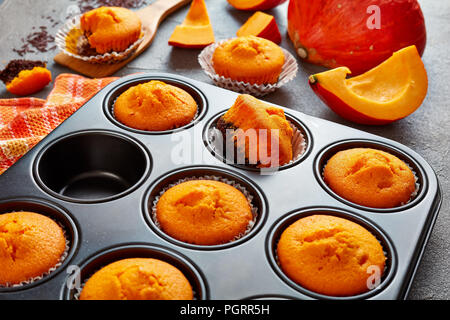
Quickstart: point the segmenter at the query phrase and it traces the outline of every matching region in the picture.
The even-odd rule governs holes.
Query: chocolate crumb
[[[31,33],[24,38],[21,38],[22,44],[21,48],[14,48],[13,51],[17,53],[19,56],[23,56],[28,53],[35,53],[37,49],[40,52],[47,52],[51,50],[50,45],[54,43],[55,39],[54,36],[50,35],[47,30],[47,26],[40,26],[39,29],[41,31],[35,31]]]
[[[45,68],[46,67],[46,63],[42,61],[20,60],[13,60],[8,63],[8,64],[3,71],[0,72],[0,80],[4,82],[6,84],[10,83],[21,71],[26,70],[31,70],[36,67],[41,67]]]

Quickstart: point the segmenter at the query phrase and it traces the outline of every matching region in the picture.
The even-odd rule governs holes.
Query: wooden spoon
[[[99,78],[109,76],[113,74],[120,69],[133,60],[150,46],[156,34],[157,29],[162,21],[169,15],[191,1],[189,0],[157,0],[157,1],[146,7],[137,11],[136,12],[142,21],[143,27],[145,33],[144,40],[133,54],[125,60],[111,64],[98,64],[86,62],[69,56],[62,52],[58,53],[54,58],[55,62],[87,76],[94,78]]]

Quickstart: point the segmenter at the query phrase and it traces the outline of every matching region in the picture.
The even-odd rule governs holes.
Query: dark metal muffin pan
[[[0,177],[0,214],[13,211],[26,210],[48,215],[63,225],[70,240],[70,252],[62,266],[45,278],[28,285],[10,288],[0,288],[0,299],[74,299],[76,292],[70,285],[75,278],[82,284],[96,270],[115,260],[132,257],[152,257],[166,261],[178,267],[191,282],[197,299],[406,299],[407,295],[440,208],[441,193],[436,174],[423,158],[409,148],[390,140],[287,109],[287,114],[301,124],[308,141],[307,152],[300,160],[270,175],[238,165],[230,164],[211,152],[205,132],[214,121],[233,104],[239,94],[176,75],[154,73],[128,76],[109,84]],[[281,232],[295,219],[312,214],[328,214],[347,218],[364,226],[375,235],[383,246],[387,257],[387,266],[379,287],[360,296],[340,298],[319,295],[294,283],[283,274],[277,263],[275,247]],[[157,228],[150,214],[152,200],[165,185],[183,178],[210,175],[234,180],[251,193],[259,214],[253,229],[241,239],[228,244],[209,247],[185,244],[169,237]],[[407,162],[415,172],[420,186],[417,196],[404,206],[391,209],[374,209],[353,204],[333,193],[322,180],[323,165],[335,152],[352,147],[370,147],[390,152]],[[199,104],[199,113],[192,123],[182,128],[161,132],[144,132],[127,127],[114,120],[112,108],[116,97],[129,87],[150,80],[160,80],[187,90]]]

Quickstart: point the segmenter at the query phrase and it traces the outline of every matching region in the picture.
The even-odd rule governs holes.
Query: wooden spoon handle
[[[157,0],[157,1],[142,9],[136,11],[138,15],[142,20],[145,31],[145,36],[143,41],[137,49],[128,59],[112,64],[94,64],[73,58],[61,52],[54,57],[54,61],[60,64],[89,77],[96,78],[104,77],[112,75],[134,59],[144,51],[150,45],[153,40],[159,25],[168,15],[190,2],[190,0]]]
[[[138,15],[142,18],[147,18],[154,22],[158,21],[158,25],[162,21],[169,15],[175,11],[182,7],[192,0],[157,0],[157,1],[146,7],[137,11]]]

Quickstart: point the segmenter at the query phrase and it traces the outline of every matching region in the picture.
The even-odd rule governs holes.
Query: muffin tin
[[[64,227],[70,241],[69,255],[59,268],[43,279],[21,286],[0,289],[0,299],[76,299],[79,287],[94,272],[110,262],[129,257],[150,257],[162,259],[178,267],[190,281],[199,300],[208,299],[405,299],[437,216],[441,202],[441,192],[435,172],[418,154],[399,143],[285,108],[289,119],[301,127],[307,142],[306,152],[300,159],[276,172],[257,170],[240,165],[229,164],[219,155],[213,154],[207,134],[209,127],[236,101],[236,93],[176,75],[152,73],[128,76],[114,82],[101,91],[0,177],[0,214],[20,210],[34,211],[52,217]],[[382,244],[388,258],[380,286],[362,295],[342,298],[323,296],[302,288],[285,276],[278,265],[275,248],[280,235],[287,226],[297,219],[312,214],[329,214],[347,218],[364,226],[375,235]],[[168,236],[158,229],[151,216],[152,199],[167,185],[178,180],[201,176],[215,176],[235,181],[249,192],[259,213],[253,229],[239,240],[227,244],[209,247],[184,244]],[[323,166],[333,153],[352,147],[370,147],[387,151],[401,158],[415,171],[420,186],[417,195],[408,203],[395,209],[374,209],[353,204],[333,193],[322,180]],[[129,87],[150,80],[160,80],[187,90],[199,104],[199,113],[194,122],[185,127],[165,132],[144,132],[128,128],[115,120],[111,111],[118,95]]]

